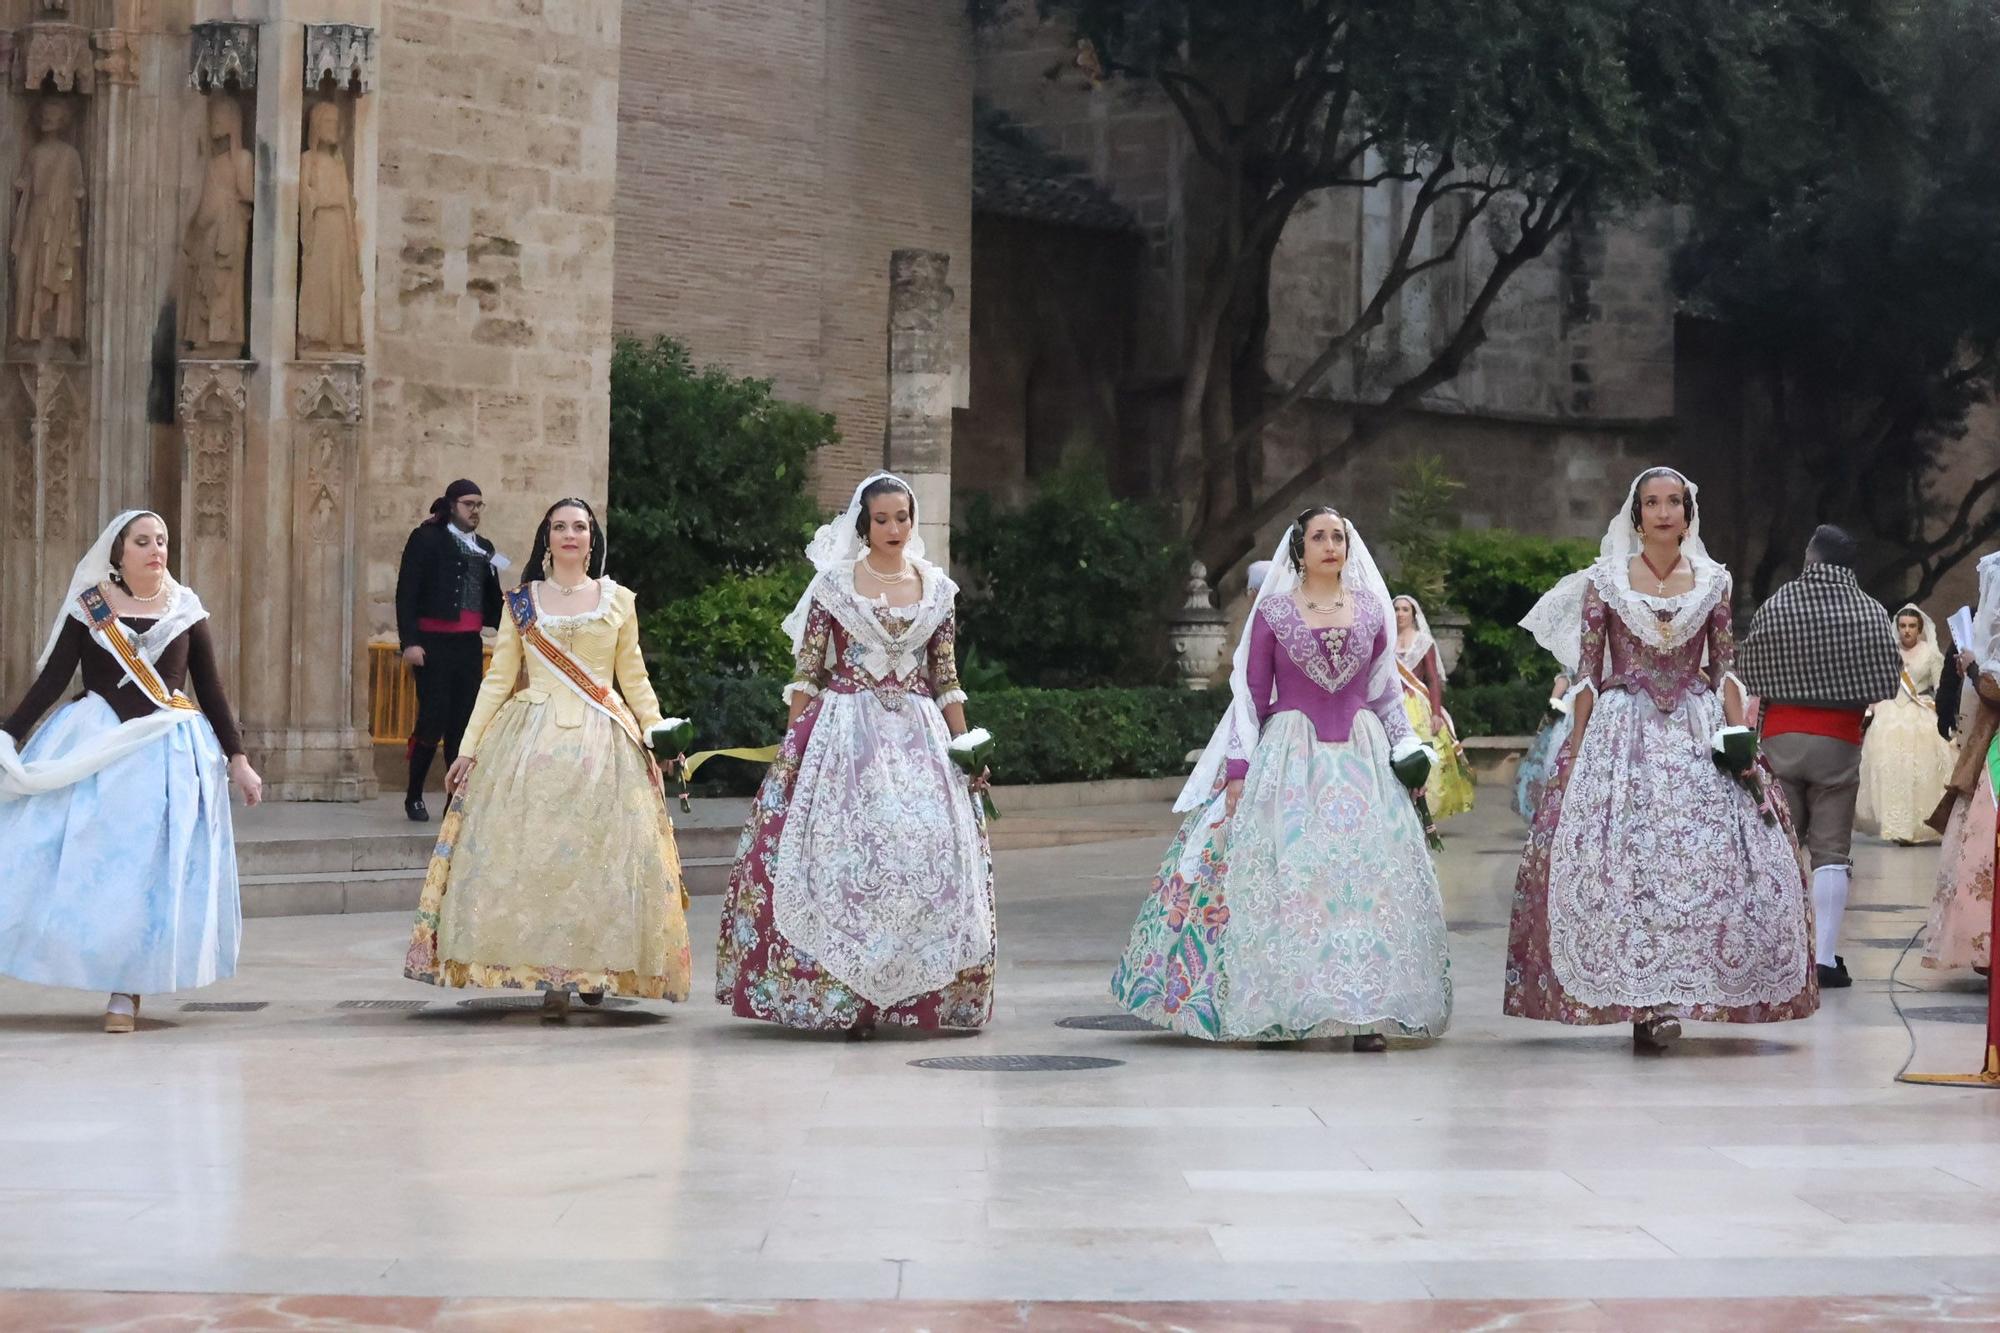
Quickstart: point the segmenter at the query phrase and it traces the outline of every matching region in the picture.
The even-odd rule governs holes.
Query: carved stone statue
[[[82,258],[84,209],[87,187],[81,155],[62,137],[71,117],[68,104],[50,99],[38,105],[36,119],[41,138],[26,154],[15,178],[10,252],[13,263],[14,318],[10,332],[19,343],[40,344],[46,339],[74,342],[81,341],[84,304]]]
[[[181,315],[182,346],[206,357],[231,360],[244,354],[247,325],[247,266],[249,258],[254,190],[253,154],[243,144],[241,105],[228,96],[217,94],[208,98],[208,158],[198,204],[185,239]]]
[[[301,257],[298,315],[299,346],[302,352],[359,352],[362,346],[361,313],[360,245],[350,173],[340,142],[340,114],[337,102],[323,101],[313,105],[308,117],[308,146],[301,159],[299,180]]]

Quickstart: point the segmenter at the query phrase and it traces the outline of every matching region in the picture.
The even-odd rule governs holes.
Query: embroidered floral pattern
[[[1516,883],[1506,979],[1507,1013],[1581,1024],[1624,1022],[1665,1014],[1706,1021],[1763,1022],[1807,1016],[1818,1007],[1818,989],[1812,969],[1809,902],[1788,817],[1765,825],[1748,793],[1715,765],[1708,744],[1723,715],[1710,681],[1726,674],[1733,658],[1725,575],[1711,580],[1701,612],[1707,631],[1662,650],[1628,625],[1626,602],[1607,603],[1593,584],[1584,601],[1581,673],[1599,692],[1581,741],[1559,752],[1534,820]],[[1664,623],[1697,603],[1644,610],[1643,614]]]
[[[800,646],[795,681],[819,691],[789,731],[752,807],[731,879],[718,948],[717,998],[740,1015],[806,1028],[837,1029],[873,1022],[928,1028],[981,1026],[991,1014],[994,946],[990,849],[964,779],[945,754],[946,729],[934,695],[957,682],[948,609],[910,660],[920,668],[908,676],[872,676],[870,664],[888,659],[881,643],[857,646],[844,621],[814,601]],[[861,604],[885,641],[896,634],[910,609]]]

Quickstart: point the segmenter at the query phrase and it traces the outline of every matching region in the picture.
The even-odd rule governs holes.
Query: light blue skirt
[[[234,974],[241,930],[241,910],[225,759],[207,719],[197,718],[170,729],[160,739],[60,791],[0,802],[0,973],[41,984],[96,991],[156,994],[206,985]],[[58,710],[21,751],[24,762],[57,758],[117,726],[119,719],[104,699],[88,694]]]

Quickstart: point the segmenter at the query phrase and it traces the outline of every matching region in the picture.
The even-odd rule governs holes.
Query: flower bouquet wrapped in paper
[[[685,752],[694,741],[695,729],[692,720],[671,716],[647,729],[646,739],[660,765],[663,778],[671,779],[678,785],[675,794],[684,813],[691,810]]]
[[[996,819],[998,814],[990,795],[988,775],[989,759],[993,746],[993,738],[985,728],[973,728],[953,739],[948,746],[949,757],[968,775],[973,791],[979,795],[987,820]]]
[[[1430,774],[1437,764],[1439,758],[1434,748],[1413,738],[1407,738],[1392,749],[1390,759],[1391,768],[1396,777],[1409,791],[1420,820],[1427,844],[1433,852],[1441,850],[1442,841],[1429,808],[1424,788]]]
[[[1717,766],[1737,780],[1756,799],[1760,813],[1767,824],[1776,823],[1776,812],[1771,803],[1770,793],[1756,766],[1759,749],[1757,734],[1748,726],[1733,725],[1720,728],[1712,737],[1712,749]]]

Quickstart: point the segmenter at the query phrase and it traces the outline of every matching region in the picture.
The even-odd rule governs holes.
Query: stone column
[[[93,275],[88,252],[92,205],[87,122],[97,74],[87,30],[69,21],[71,0],[35,0],[32,21],[6,41],[10,59],[2,71],[15,97],[0,105],[0,123],[7,127],[0,163],[5,209],[0,211],[0,259],[8,269],[0,315],[0,504],[6,523],[0,546],[8,577],[0,581],[0,691],[11,697],[24,686],[77,557],[95,532],[79,536],[96,519],[92,480],[98,471],[88,440],[91,419],[88,356]]]
[[[175,406],[182,437],[181,506],[173,526],[175,555],[182,580],[198,592],[211,615],[219,669],[239,716],[245,712],[240,650],[245,602],[242,571],[265,558],[244,519],[244,479],[247,427],[248,383],[256,368],[253,362],[239,360],[182,360]],[[253,751],[253,763],[262,758]]]
[[[952,404],[956,360],[949,319],[954,293],[946,283],[949,254],[901,248],[892,253],[889,334],[889,403],[885,461],[888,468],[909,480],[917,496],[921,535],[932,561],[948,569],[950,561]]]
[[[287,799],[361,800],[376,794],[366,710],[365,636],[359,628],[363,590],[356,549],[362,516],[362,457],[369,427],[367,330],[372,327],[372,188],[356,193],[356,183],[374,178],[374,31],[352,24],[309,24],[287,30],[275,61],[284,61],[284,97],[268,82],[265,95],[283,108],[277,129],[279,170],[258,200],[271,219],[257,234],[272,237],[274,263],[260,268],[254,333],[279,367],[283,398],[267,427],[273,444],[263,484],[275,523],[270,549],[290,552],[267,571],[285,630],[260,656],[283,712],[260,715],[255,734],[275,795]]]

